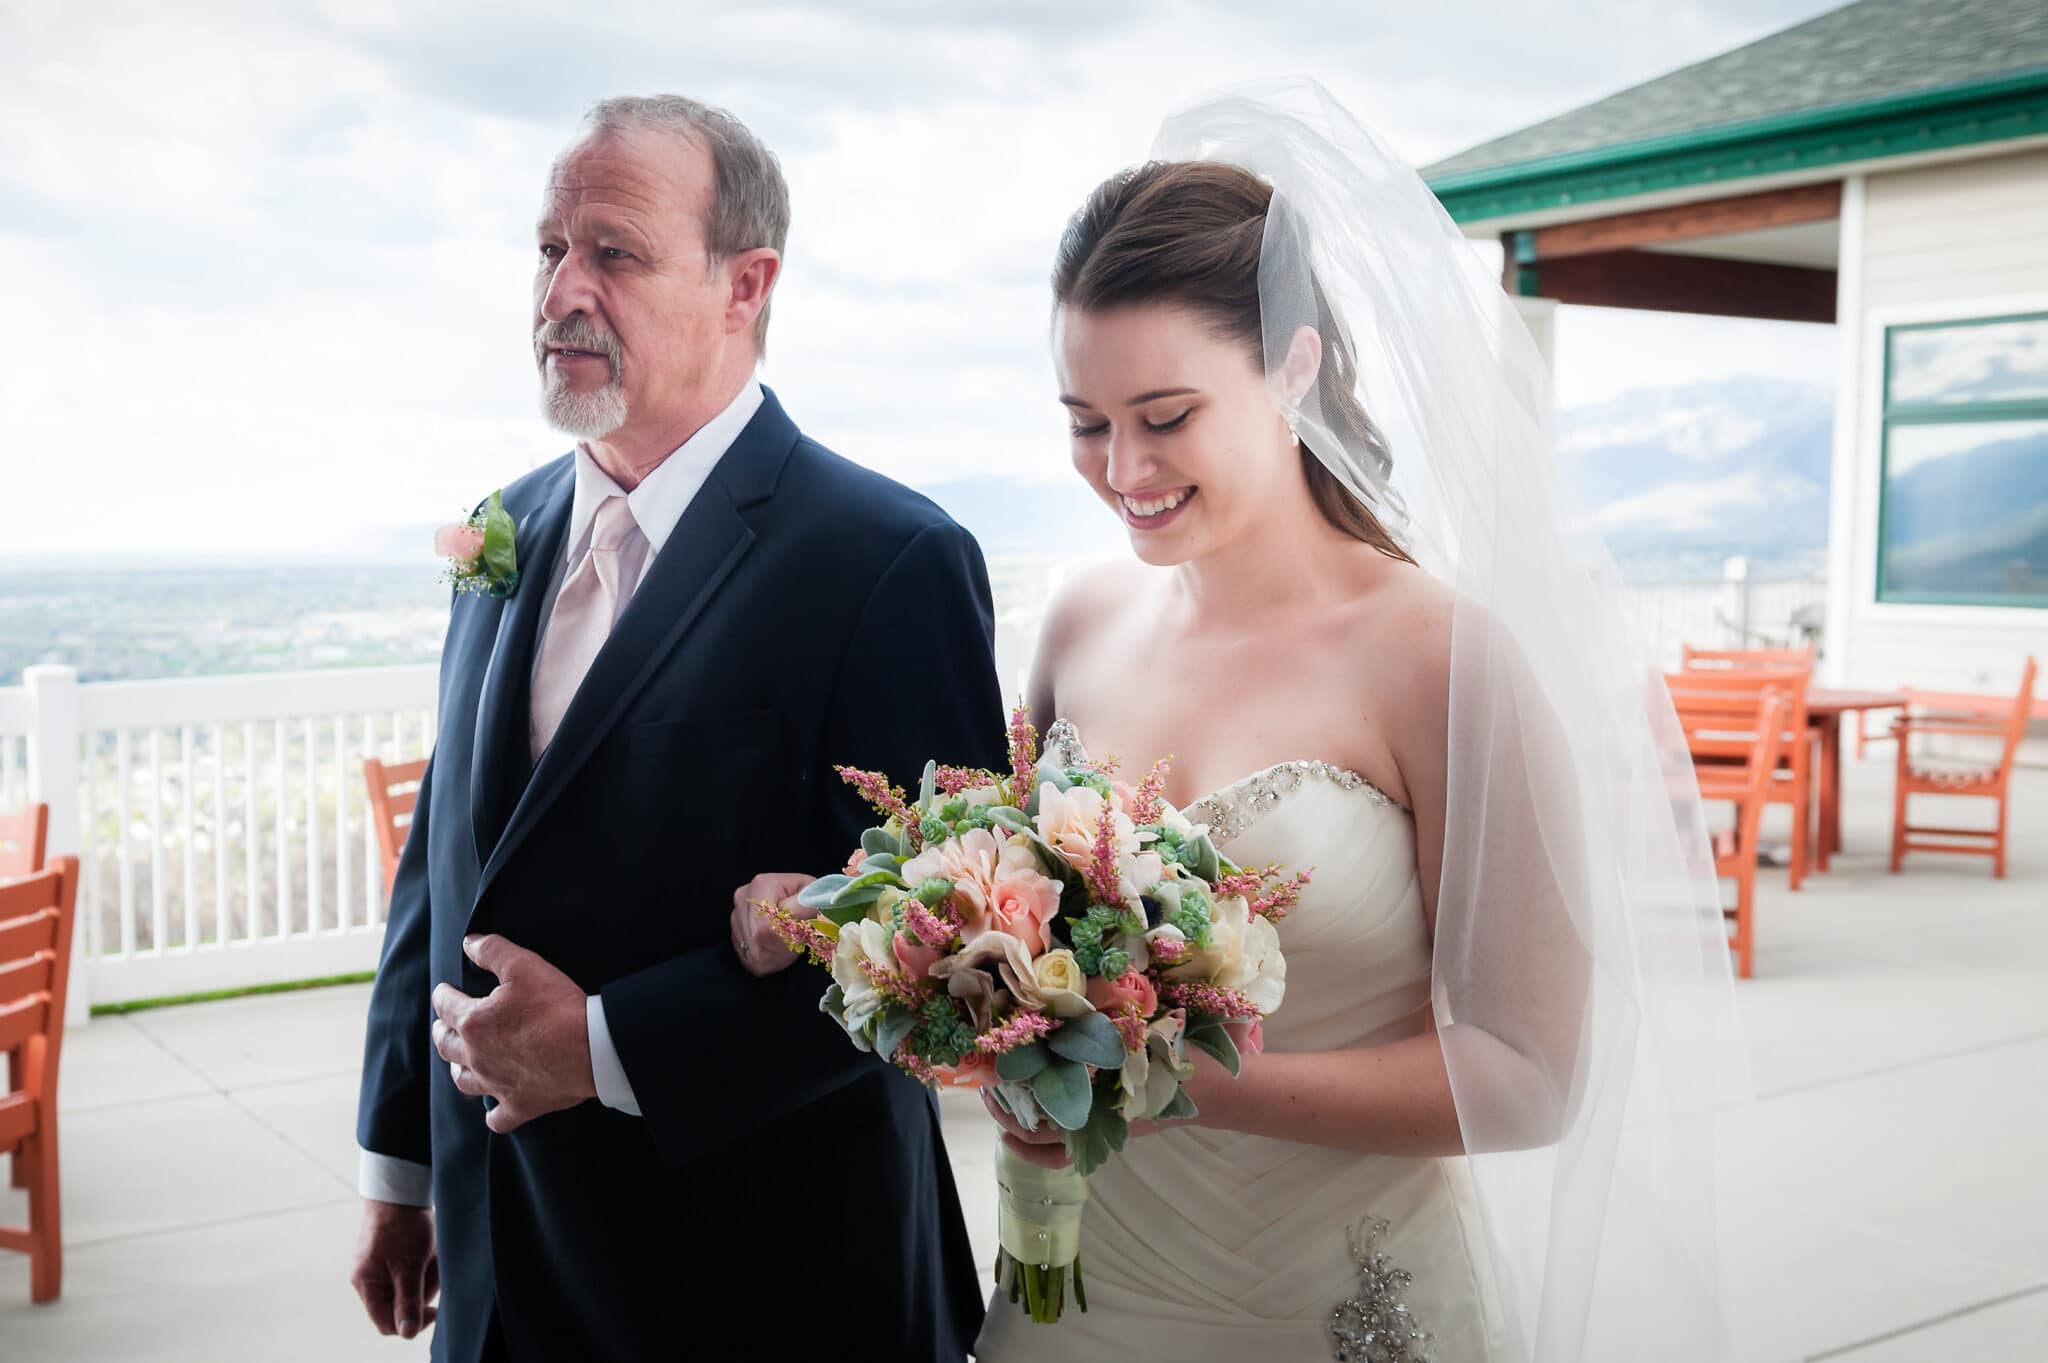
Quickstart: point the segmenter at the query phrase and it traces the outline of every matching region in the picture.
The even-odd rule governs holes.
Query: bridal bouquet
[[[1181,1082],[1194,1072],[1187,1047],[1209,1052],[1235,1076],[1242,1050],[1260,1047],[1259,1019],[1281,1003],[1286,973],[1275,927],[1309,878],[1241,868],[1221,856],[1206,834],[1163,800],[1164,760],[1134,788],[1117,779],[1115,762],[1066,766],[1038,752],[1037,736],[1021,708],[1011,720],[1008,773],[927,765],[915,802],[880,774],[839,768],[884,820],[866,832],[842,873],[817,880],[799,898],[810,919],[761,904],[785,942],[832,971],[821,1005],[856,1046],[882,1055],[927,1084],[986,1088],[1029,1131],[1048,1121],[1061,1131],[1071,1165],[1050,1171],[999,1148],[999,1283],[1041,1323],[1060,1318],[1070,1275],[1077,1304],[1087,1310],[1079,1256],[1079,1224],[1088,1175],[1126,1144],[1131,1122],[1196,1116]]]

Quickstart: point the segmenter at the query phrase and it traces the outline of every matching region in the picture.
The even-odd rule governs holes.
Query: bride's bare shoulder
[[[1150,588],[1152,571],[1134,560],[1106,560],[1081,566],[1067,573],[1049,597],[1039,629],[1033,665],[1031,689],[1034,708],[1056,704],[1055,691],[1060,664],[1118,613],[1129,608],[1135,596]]]

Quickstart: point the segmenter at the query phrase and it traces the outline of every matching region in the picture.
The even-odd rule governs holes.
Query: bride
[[[1555,489],[1541,365],[1498,289],[1418,178],[1312,83],[1233,91],[1169,120],[1148,163],[1102,183],[1071,220],[1054,265],[1054,362],[1076,470],[1126,526],[1137,561],[1072,581],[1048,612],[1028,696],[1056,751],[1176,756],[1169,795],[1238,864],[1315,868],[1315,880],[1280,927],[1287,995],[1236,1080],[1200,1056],[1192,1120],[1137,1125],[1128,1148],[1091,1177],[1082,1233],[1089,1308],[1048,1327],[996,1299],[976,1350],[981,1362],[1110,1360],[1760,1360],[1791,1356],[1771,1301],[1748,1090],[1719,907],[1696,797],[1661,686],[1630,662],[1603,551],[1573,534]],[[1026,1132],[991,1103],[1013,1149],[1047,1163],[1065,1160],[1055,1131]]]

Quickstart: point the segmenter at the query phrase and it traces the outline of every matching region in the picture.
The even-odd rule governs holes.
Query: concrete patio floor
[[[1752,1063],[1780,1179],[1789,1277],[1807,1357],[1853,1363],[2027,1363],[2048,1357],[2048,1182],[2041,1155],[2048,1107],[2048,771],[2019,772],[2010,877],[1996,883],[1985,859],[1917,856],[1899,878],[1886,874],[1890,764],[1878,754],[1846,773],[1848,851],[1794,896],[1779,869],[1763,875],[1757,977],[1739,988]],[[67,1039],[62,1087],[67,1263],[63,1300],[32,1308],[25,1258],[0,1252],[0,1359],[81,1362],[424,1359],[426,1346],[373,1335],[346,1282],[355,1229],[353,1111],[366,985],[229,1001],[98,1019]],[[991,1133],[975,1102],[947,1095],[948,1142],[981,1259],[994,1256]],[[23,1195],[0,1190],[0,1223],[26,1220]]]

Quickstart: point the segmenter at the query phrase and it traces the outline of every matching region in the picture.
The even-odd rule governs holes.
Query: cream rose
[[[1217,986],[1243,993],[1261,1013],[1269,1014],[1280,1006],[1285,992],[1286,964],[1280,945],[1277,926],[1264,916],[1251,915],[1240,933],[1240,949],[1237,961],[1214,977]]]
[[[1033,964],[1036,987],[1046,1011],[1053,1016],[1065,1019],[1096,1011],[1085,995],[1088,980],[1070,949],[1059,948],[1039,956]]]
[[[1220,980],[1224,975],[1239,968],[1243,953],[1243,940],[1250,917],[1249,904],[1242,896],[1212,901],[1209,945],[1199,948],[1190,942],[1190,953],[1186,961],[1166,972],[1168,979],[1203,981]]]

